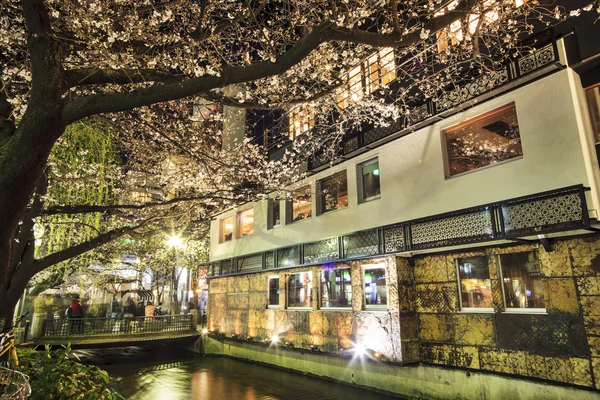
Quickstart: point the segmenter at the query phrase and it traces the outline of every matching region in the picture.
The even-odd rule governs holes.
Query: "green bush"
[[[50,347],[46,346],[45,351],[25,350],[19,351],[20,366],[19,370],[29,376],[32,390],[30,400],[65,399],[98,399],[113,400],[124,398],[110,388],[111,379],[107,372],[96,366],[81,364],[69,358],[71,351],[70,346],[64,346],[60,350],[51,351]]]

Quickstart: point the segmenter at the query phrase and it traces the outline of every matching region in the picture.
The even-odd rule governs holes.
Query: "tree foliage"
[[[78,2],[62,0],[4,0],[0,5],[0,299],[3,314],[7,316],[30,277],[54,264],[143,227],[151,228],[157,216],[168,212],[174,227],[185,214],[187,221],[205,221],[216,208],[256,197],[299,177],[295,161],[319,149],[334,147],[346,130],[364,123],[387,124],[401,116],[409,118],[416,93],[430,97],[471,71],[492,72],[507,59],[530,48],[519,46],[519,40],[528,33],[582,11],[598,10],[598,1],[571,1],[567,10],[550,0],[350,0],[235,0],[194,2],[147,0],[132,2],[117,0],[89,0]],[[104,213],[133,213],[134,226],[120,226],[45,257],[45,263],[32,262],[23,243],[32,240],[33,218],[39,214],[45,189],[41,177],[51,151],[69,125],[92,118],[117,134],[131,169],[158,176],[177,195],[159,204],[103,204],[104,194],[85,191],[84,205],[56,203],[43,212],[48,215],[90,213],[101,219]],[[228,118],[219,109],[205,121],[192,121],[193,105],[208,102],[243,108],[288,108],[308,102],[318,110],[323,135],[298,135],[292,152],[277,163],[264,157],[259,146],[243,140],[236,147],[222,146],[226,135],[216,122]],[[375,49],[393,47],[402,63],[396,68],[404,84],[398,92],[386,94],[386,84],[377,89],[378,95],[366,92],[352,98],[352,105],[340,107],[335,92],[344,83],[342,77]],[[453,36],[446,51],[437,51],[436,44],[444,34]]]

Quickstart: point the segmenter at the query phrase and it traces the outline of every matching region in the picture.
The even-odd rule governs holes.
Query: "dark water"
[[[95,364],[109,371],[111,375],[120,378],[116,389],[127,399],[147,400],[216,399],[233,400],[240,399],[257,400],[261,399],[268,400],[281,399],[288,400],[335,400],[393,399],[391,397],[345,385],[330,382],[259,365],[221,357],[203,357],[197,354],[165,347],[129,347],[117,349],[86,351],[78,351],[78,355],[83,361]]]

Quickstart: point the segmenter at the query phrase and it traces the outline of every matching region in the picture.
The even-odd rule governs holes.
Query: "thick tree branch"
[[[5,90],[0,90],[0,144],[11,137],[15,131],[15,125],[14,121],[12,117],[12,108],[7,100],[7,98]],[[0,86],[5,85],[0,80]]]
[[[206,76],[188,79],[178,83],[173,83],[134,90],[127,93],[99,94],[82,97],[71,101],[64,106],[62,118],[65,124],[69,124],[86,117],[101,113],[122,111],[161,102],[175,100],[229,85],[239,83],[248,82],[267,77],[281,74],[300,62],[322,43],[326,40],[330,31],[330,23],[323,23],[315,28],[274,62],[264,61],[246,66],[231,67],[225,68],[220,77],[214,76]]]
[[[233,197],[228,197],[216,194],[219,193],[228,193],[224,191],[220,191],[203,196],[176,198],[163,202],[151,202],[143,204],[132,204],[110,205],[101,206],[99,205],[82,205],[60,206],[51,207],[41,212],[41,215],[74,214],[79,214],[95,212],[104,212],[114,210],[142,210],[157,207],[208,199],[221,200],[226,200],[235,201],[240,199]]]
[[[65,87],[71,87],[88,85],[107,84],[118,84],[123,85],[135,83],[155,82],[166,83],[179,82],[183,79],[178,76],[154,69],[126,69],[116,70],[88,68],[82,68],[80,69],[70,70],[65,72]]]

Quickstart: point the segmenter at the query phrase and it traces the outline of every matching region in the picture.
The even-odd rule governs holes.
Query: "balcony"
[[[588,233],[593,230],[589,219],[584,186],[578,185],[464,209],[374,228],[325,239],[222,260],[212,263],[209,268],[209,277],[257,272],[263,270],[283,269],[293,267],[395,254],[410,256],[414,254],[478,246],[540,241],[549,252],[551,238]]]

